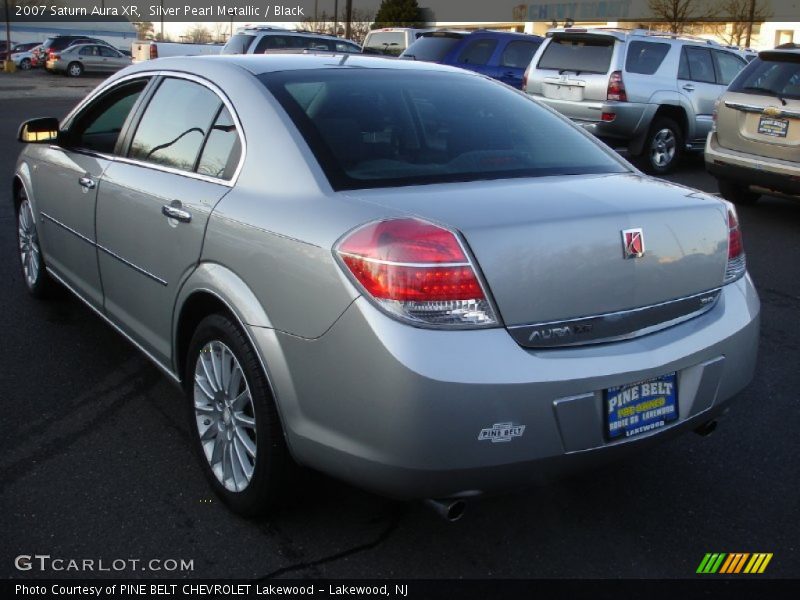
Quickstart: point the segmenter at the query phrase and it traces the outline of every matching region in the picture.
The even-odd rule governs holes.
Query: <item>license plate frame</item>
[[[789,120],[775,117],[760,116],[757,130],[759,134],[773,137],[786,138],[788,133]]]
[[[677,372],[671,372],[652,378],[609,388],[603,391],[604,419],[604,434],[607,441],[632,438],[661,429],[679,418]]]

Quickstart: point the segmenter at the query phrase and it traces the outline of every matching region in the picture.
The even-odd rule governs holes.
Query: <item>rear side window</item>
[[[411,57],[417,60],[432,62],[441,62],[444,58],[463,38],[463,36],[437,35],[430,36],[426,35],[419,38],[404,51],[402,56]]]
[[[713,55],[716,62],[718,80],[718,84],[729,85],[739,72],[747,63],[739,57],[731,53],[722,51],[714,50]]]
[[[198,174],[225,179],[231,178],[238,164],[241,153],[240,141],[235,124],[227,108],[223,106],[210,132],[202,150],[197,169]]]
[[[628,49],[625,68],[626,72],[650,75],[654,74],[660,67],[670,48],[669,44],[638,41],[633,41],[628,44]]]
[[[521,41],[512,41],[506,47],[501,58],[501,66],[515,68],[526,68],[530,63],[534,54],[538,48],[540,44],[535,42]]]
[[[245,54],[247,53],[255,38],[255,36],[242,33],[237,33],[231,37],[222,49],[220,54]]]
[[[712,59],[711,50],[704,48],[689,46],[685,46],[682,51],[681,63],[679,74],[680,79],[690,80],[699,82],[716,83],[716,79]]]
[[[800,56],[775,52],[771,54],[763,54],[754,60],[738,75],[730,86],[730,91],[800,100]]]
[[[574,36],[554,36],[549,42],[538,63],[538,68],[581,73],[595,73],[604,74],[608,72],[614,47],[614,38],[607,36],[590,36],[586,35]]]
[[[487,64],[497,45],[497,41],[490,39],[479,39],[469,43],[463,51],[459,54],[458,61],[460,63],[474,65],[483,65]]]
[[[168,78],[162,82],[149,103],[134,135],[129,154],[131,158],[154,163],[185,171],[193,171],[206,136],[219,111],[222,102],[211,90],[199,84],[190,81]]]

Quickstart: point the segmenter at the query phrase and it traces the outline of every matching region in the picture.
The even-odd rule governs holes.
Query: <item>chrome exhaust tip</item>
[[[456,522],[462,518],[466,509],[466,500],[458,498],[452,499],[427,499],[423,501],[441,517],[448,522]]]
[[[704,423],[694,430],[695,433],[701,436],[706,437],[712,434],[716,429],[718,424],[717,420],[711,420],[705,423]]]

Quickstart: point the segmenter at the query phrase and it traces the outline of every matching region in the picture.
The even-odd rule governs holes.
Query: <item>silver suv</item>
[[[316,33],[304,30],[293,30],[281,28],[260,26],[256,27],[244,27],[231,37],[221,50],[221,54],[260,54],[277,52],[311,50],[320,50],[341,53],[361,53],[361,47],[354,42],[329,35]]]
[[[663,174],[673,170],[685,150],[702,150],[711,127],[715,101],[747,62],[740,52],[728,49],[711,41],[642,30],[568,28],[551,30],[528,68],[524,90],[568,117],[613,146],[626,148],[631,156],[641,158],[642,168],[650,173]]]

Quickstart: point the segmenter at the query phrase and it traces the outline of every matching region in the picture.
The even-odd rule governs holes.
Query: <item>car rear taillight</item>
[[[150,44],[149,53],[150,59],[157,59],[158,57],[158,50],[156,44]]]
[[[627,101],[627,97],[621,71],[613,71],[610,76],[607,91],[607,100],[620,101]]]
[[[525,70],[523,74],[522,80],[522,84],[521,88],[523,91],[527,91],[528,80],[531,67],[530,63],[527,68]]]
[[[732,206],[728,206],[728,257],[724,283],[730,283],[740,278],[746,272],[746,259],[743,244],[741,231],[735,210]]]
[[[491,326],[497,324],[497,320],[472,262],[455,233],[426,221],[410,218],[402,218],[369,223],[346,235],[334,248],[336,255],[365,293],[383,309],[392,315],[414,324],[436,326]]]

